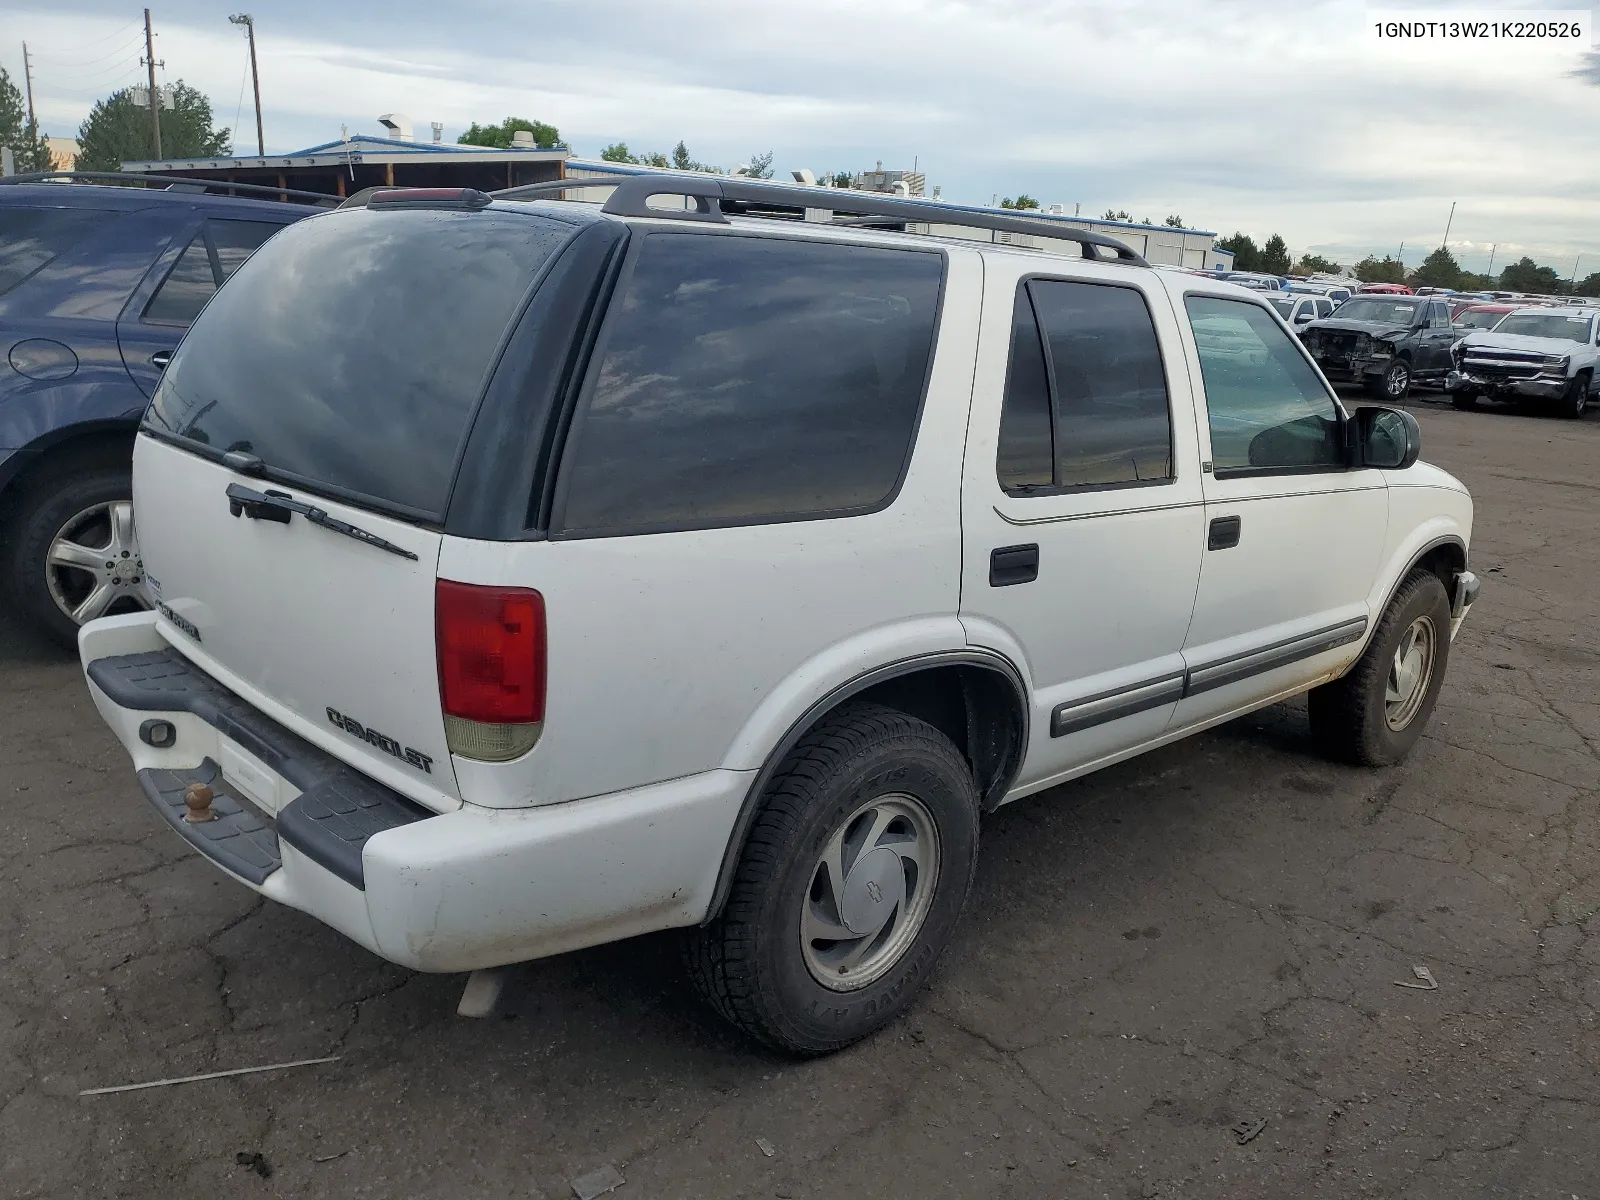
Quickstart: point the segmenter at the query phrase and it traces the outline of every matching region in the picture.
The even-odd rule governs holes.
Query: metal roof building
[[[342,196],[373,186],[468,186],[488,190],[560,179],[570,152],[566,149],[500,148],[413,141],[358,134],[283,155],[253,156],[184,160],[129,161],[121,164],[122,172],[150,173],[282,187]]]

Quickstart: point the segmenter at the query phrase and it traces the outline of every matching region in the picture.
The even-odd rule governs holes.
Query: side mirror
[[[1353,466],[1391,470],[1404,470],[1417,462],[1421,449],[1420,425],[1410,413],[1400,409],[1378,406],[1364,406],[1356,409],[1352,416],[1352,436]]]
[[[1313,313],[1309,311],[1303,311],[1294,317],[1294,324],[1303,324],[1313,320]]]

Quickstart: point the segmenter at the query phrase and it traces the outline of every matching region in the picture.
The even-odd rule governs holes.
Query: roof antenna
[[[352,152],[352,148],[349,139],[347,124],[341,123],[341,136],[344,146],[349,174],[352,182],[354,181]]]

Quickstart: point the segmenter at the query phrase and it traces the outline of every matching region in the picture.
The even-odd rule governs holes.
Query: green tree
[[[833,187],[847,189],[851,187],[853,182],[853,177],[847,172],[840,171],[833,174],[831,178],[831,182]]]
[[[1337,275],[1341,273],[1343,268],[1338,263],[1316,254],[1305,253],[1293,269],[1293,273],[1309,275],[1319,273]]]
[[[1218,249],[1232,252],[1234,259],[1234,270],[1252,272],[1261,269],[1261,252],[1251,236],[1236,231],[1233,235],[1218,240],[1216,244]]]
[[[1386,254],[1381,260],[1370,254],[1353,267],[1357,278],[1363,282],[1403,283],[1405,274],[1403,264],[1398,260]]]
[[[701,169],[701,165],[689,154],[685,142],[680,140],[674,148],[671,157],[671,165],[676,169],[685,171]]]
[[[1170,215],[1162,222],[1165,226],[1178,229],[1185,229],[1186,227],[1180,215]]]
[[[540,121],[521,118],[508,117],[498,124],[481,126],[475,122],[458,138],[458,144],[492,148],[510,148],[516,131],[525,130],[532,134],[535,145],[541,149],[566,148],[556,127]]]
[[[633,155],[625,142],[618,142],[607,146],[601,151],[600,158],[605,161],[630,164],[637,164],[640,160]]]
[[[1455,289],[1460,286],[1462,273],[1459,264],[1447,247],[1441,246],[1429,254],[1418,268],[1412,274],[1410,281],[1417,285]]]
[[[1001,207],[1006,209],[1025,210],[1036,210],[1040,208],[1039,202],[1026,194],[1019,194],[1014,200],[1008,197],[1002,199]]]
[[[1587,297],[1600,297],[1600,272],[1596,272],[1578,281],[1574,288],[1574,294]]]
[[[1537,294],[1554,294],[1562,282],[1554,269],[1537,265],[1532,259],[1525,256],[1517,262],[1506,266],[1500,274],[1500,289]]]
[[[1283,275],[1288,273],[1291,262],[1291,257],[1284,239],[1276,233],[1268,238],[1261,250],[1260,269],[1268,274]]]
[[[772,166],[775,157],[774,152],[770,150],[760,154],[753,155],[748,164],[737,173],[751,178],[764,179],[771,179],[774,173]]]
[[[1111,221],[1132,222],[1132,218],[1126,210],[1115,210],[1108,208],[1101,219]]]
[[[134,103],[130,89],[123,89],[96,103],[78,130],[80,151],[76,169],[87,171],[119,171],[123,161],[149,160],[156,158],[150,109]],[[203,158],[231,155],[231,130],[213,128],[211,105],[203,94],[179,80],[171,86],[174,107],[160,109],[162,157],[169,158]]]
[[[21,173],[53,169],[46,141],[33,122],[27,121],[23,97],[4,69],[0,67],[0,146],[10,147],[14,153],[16,170]]]

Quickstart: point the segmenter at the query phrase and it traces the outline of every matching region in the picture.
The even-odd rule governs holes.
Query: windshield
[[[1356,296],[1346,301],[1338,309],[1338,318],[1400,326],[1412,325],[1418,306],[1418,301],[1373,297]]]
[[[287,227],[247,261],[205,307],[164,374],[145,419],[147,428],[207,446],[215,453],[254,453],[274,472],[374,500],[427,520],[443,514],[460,448],[501,341],[544,263],[577,231],[573,225],[546,215],[492,210],[469,214],[439,210],[384,211],[359,208],[311,218]]]
[[[1506,314],[1505,311],[1469,309],[1458,314],[1454,322],[1458,327],[1490,329],[1497,325]]]
[[[1495,327],[1496,332],[1585,343],[1590,337],[1591,318],[1587,316],[1567,316],[1557,312],[1543,313],[1514,313],[1508,316]]]
[[[1284,318],[1288,319],[1292,312],[1295,302],[1292,298],[1272,298],[1271,303]]]

